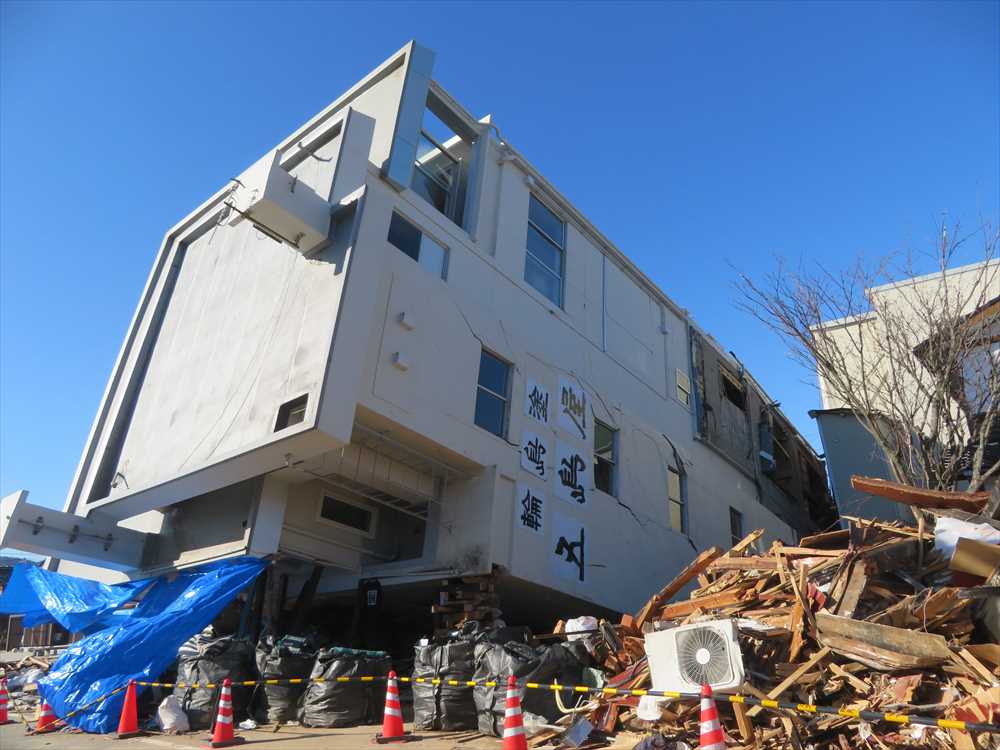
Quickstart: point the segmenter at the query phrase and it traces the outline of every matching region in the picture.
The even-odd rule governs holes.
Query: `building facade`
[[[370,577],[399,588],[448,576],[501,572],[517,602],[562,605],[560,612],[634,609],[703,547],[724,546],[758,526],[789,543],[831,518],[823,464],[738,361],[701,330],[510,145],[490,118],[475,119],[432,79],[433,52],[411,42],[167,232],[115,366],[62,513],[41,510],[21,494],[4,499],[4,544],[52,555],[60,572],[104,578],[163,570],[235,554],[279,555],[297,576],[322,563],[321,591],[350,591]]]
[[[959,371],[953,374],[949,389],[950,415],[947,425],[965,425],[967,442],[975,443],[972,437],[982,427],[986,435],[982,460],[984,470],[1000,460],[1000,421],[991,417],[982,425],[1000,390],[1000,261],[989,260],[867,289],[864,295],[878,314],[858,315],[824,324],[817,333],[830,339],[836,351],[843,354],[844,370],[854,382],[868,382],[874,409],[887,421],[883,434],[892,434],[887,422],[905,410],[884,403],[891,393],[906,393],[904,401],[918,403],[932,382],[927,366],[935,335],[930,323],[953,317],[955,330],[970,326],[968,333],[954,337],[964,343],[949,345],[967,350]],[[809,412],[817,420],[832,489],[840,514],[912,522],[914,516],[907,506],[855,490],[850,483],[852,475],[894,479],[886,457],[870,433],[820,371],[819,380],[822,408]],[[922,418],[914,422],[924,439],[940,440],[934,408],[912,410]],[[914,355],[911,362],[900,364],[901,357],[886,357],[887,352],[900,351],[905,341]],[[964,455],[954,457],[956,462],[968,464],[972,458],[967,447]],[[906,328],[905,334],[885,332],[887,327]]]

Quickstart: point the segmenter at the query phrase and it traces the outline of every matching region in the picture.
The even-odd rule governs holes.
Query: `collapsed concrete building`
[[[279,557],[267,584],[281,600],[294,597],[308,580],[321,600],[355,602],[360,583],[396,621],[428,617],[433,590],[443,578],[497,574],[496,592],[509,622],[553,622],[553,616],[632,610],[649,597],[650,581],[668,580],[700,548],[729,545],[755,527],[788,542],[836,520],[822,462],[745,368],[643,274],[507,141],[490,117],[475,119],[432,78],[434,53],[412,41],[167,232],[107,385],[62,513],[30,502],[23,491],[2,500],[1,545],[44,554],[57,571],[109,581],[148,575],[238,554]]]

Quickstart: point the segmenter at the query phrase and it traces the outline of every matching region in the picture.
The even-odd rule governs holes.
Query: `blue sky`
[[[943,213],[968,225],[1000,216],[1000,3],[906,3],[502,4],[166,3],[34,3],[0,4],[0,494],[27,487],[36,502],[61,506],[109,373],[164,231],[412,37],[437,51],[435,77],[476,116],[492,112],[505,135],[658,284],[743,361],[817,447],[819,439],[806,411],[818,405],[815,389],[771,334],[734,307],[733,267],[761,274],[773,266],[775,254],[841,268],[859,251],[875,255],[927,243]]]

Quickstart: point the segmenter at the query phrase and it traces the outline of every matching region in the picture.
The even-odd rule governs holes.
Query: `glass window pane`
[[[529,205],[529,219],[551,238],[561,247],[565,247],[564,236],[564,223],[557,217],[533,195],[531,195]]]
[[[425,136],[421,134],[418,144],[416,163],[447,188],[451,188],[456,165],[454,160],[445,152]]]
[[[672,469],[668,469],[668,496],[672,501],[681,502],[681,492],[680,477],[678,473]]]
[[[545,238],[533,227],[529,225],[527,236],[527,246],[530,252],[540,261],[547,266],[556,276],[561,276],[562,272],[562,251]]]
[[[594,470],[594,480],[596,488],[608,494],[614,494],[614,465],[600,457],[595,459]]]
[[[445,248],[426,235],[423,235],[420,246],[419,264],[435,275],[440,278],[444,277],[445,260],[446,252]]]
[[[668,503],[671,528],[679,532],[683,532],[683,516],[682,507],[679,503],[671,502]]]
[[[372,514],[370,510],[329,497],[324,497],[321,512],[323,518],[366,532],[371,530]]]
[[[561,305],[561,281],[548,270],[545,266],[534,259],[530,254],[526,254],[525,281],[557,305]]]
[[[393,213],[391,220],[388,237],[388,241],[414,260],[418,260],[421,244],[421,231],[397,214]]]
[[[504,426],[506,402],[479,387],[477,391],[474,420],[476,425],[501,437],[504,437]]]
[[[508,365],[497,357],[484,350],[481,354],[481,358],[478,381],[479,385],[484,387],[502,397],[506,397],[507,389]]]
[[[420,168],[414,168],[411,184],[412,189],[424,198],[440,212],[445,213],[447,209],[448,199],[448,192],[427,175],[422,172]]]
[[[614,454],[615,430],[595,419],[594,444],[595,454],[613,462],[616,458]]]

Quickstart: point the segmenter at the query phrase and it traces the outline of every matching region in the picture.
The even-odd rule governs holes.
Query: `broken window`
[[[731,546],[734,546],[743,539],[744,535],[743,528],[743,520],[742,513],[731,507],[729,510],[730,516],[731,538]]]
[[[724,368],[720,368],[720,379],[722,390],[724,397],[742,411],[746,411],[746,391],[744,386],[737,377]]]
[[[672,467],[668,467],[668,502],[669,520],[671,528],[676,531],[682,533],[686,533],[686,525],[684,501],[683,496],[682,479],[680,473]]]
[[[617,431],[599,420],[594,421],[594,480],[596,489],[611,495],[616,495]]]
[[[388,235],[388,241],[430,272],[440,278],[445,279],[447,260],[447,252],[446,248],[431,238],[422,231],[400,215],[394,212],[391,219]]]
[[[471,132],[462,135],[468,128],[432,91],[428,97],[420,132],[415,163],[411,179],[411,188],[456,224],[463,226],[465,197],[473,144],[476,140]]]
[[[524,277],[526,282],[558,306],[562,306],[562,284],[564,265],[565,233],[565,223],[533,195],[529,196],[529,219],[527,231],[527,245]]]
[[[474,422],[478,426],[502,438],[506,436],[507,405],[509,394],[509,383],[510,365],[484,349],[481,353],[475,408]]]
[[[374,509],[352,502],[330,496],[323,496],[320,513],[320,518],[368,535],[372,534],[374,525],[375,515]]]
[[[306,394],[285,403],[280,406],[277,415],[274,430],[276,432],[300,423],[304,421],[305,417],[308,395]]]

